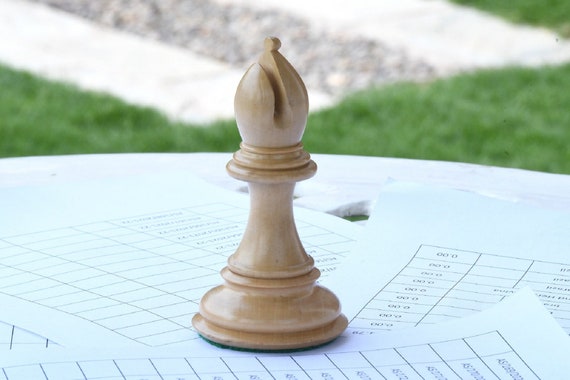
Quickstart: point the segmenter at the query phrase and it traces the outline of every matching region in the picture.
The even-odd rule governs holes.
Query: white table
[[[297,185],[295,205],[305,207],[343,217],[351,215],[369,215],[383,184],[389,179],[418,182],[477,192],[488,196],[531,204],[553,209],[570,211],[570,175],[562,175],[461,163],[372,157],[311,154],[319,168],[316,176]],[[155,172],[173,171],[193,173],[211,183],[236,191],[246,191],[246,184],[229,177],[225,170],[225,165],[231,158],[231,153],[189,153],[185,154],[109,154],[25,157],[0,159],[0,188],[16,186],[56,183],[80,180],[110,178],[136,174],[147,174]]]

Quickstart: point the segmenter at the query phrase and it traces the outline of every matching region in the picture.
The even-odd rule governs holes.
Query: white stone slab
[[[432,64],[440,72],[445,73],[476,68],[509,65],[533,65],[562,63],[570,60],[570,41],[564,40],[554,33],[546,29],[512,24],[490,14],[442,0],[352,0],[348,2],[341,0],[314,1],[298,0],[266,0],[262,2],[255,0],[215,0],[224,3],[237,3],[258,7],[273,8],[287,11],[309,19],[316,26],[348,34],[375,39],[391,47],[403,49],[413,58],[420,59]]]
[[[19,0],[0,0],[0,62],[16,68],[23,69],[52,79],[66,81],[85,89],[107,92],[134,104],[158,108],[171,118],[192,122],[207,123],[219,118],[233,118],[233,100],[236,88],[246,68],[235,68],[221,62],[195,54],[189,51],[101,26],[78,17],[35,3]],[[330,104],[331,98],[311,90],[311,110]]]

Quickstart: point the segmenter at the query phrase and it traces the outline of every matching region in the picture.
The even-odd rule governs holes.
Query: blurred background
[[[278,36],[282,42],[281,52],[299,72],[309,89],[311,109],[303,142],[310,153],[349,154],[466,162],[570,174],[570,2],[562,0],[513,0],[506,2],[479,0],[364,0],[342,1],[164,0],[0,0],[0,157],[95,153],[237,151],[240,139],[233,117],[233,96],[240,77],[261,52],[265,36]]]

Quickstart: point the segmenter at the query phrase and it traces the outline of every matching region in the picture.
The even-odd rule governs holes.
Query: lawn
[[[566,0],[509,0],[505,1],[491,0],[452,0],[453,2],[496,14],[509,20],[516,23],[526,24],[536,26],[541,26],[553,29],[561,35],[565,37],[570,37],[570,1]]]
[[[487,70],[422,84],[403,83],[356,93],[332,108],[311,114],[303,141],[309,152],[399,157],[466,162],[570,174],[570,90],[570,65],[537,69],[510,68],[498,70]],[[83,153],[233,151],[238,149],[240,140],[234,120],[222,121],[208,127],[172,122],[155,110],[130,105],[107,95],[81,91],[70,85],[51,82],[23,72],[0,66],[0,157]]]
[[[227,125],[205,129],[181,123],[171,122],[164,115],[153,109],[129,105],[118,99],[104,94],[82,91],[71,85],[47,81],[27,73],[0,66],[0,156],[48,155],[84,153],[135,152],[186,152],[202,150],[215,151],[229,151],[235,149],[239,141],[237,130]]]
[[[311,151],[458,161],[562,173],[570,173],[570,65],[537,69],[512,68],[497,70],[487,70],[424,84],[400,84],[359,93],[346,99],[337,107],[311,115],[304,142]]]

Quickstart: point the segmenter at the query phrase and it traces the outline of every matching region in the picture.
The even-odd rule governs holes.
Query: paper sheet
[[[435,326],[428,326],[364,336],[344,335],[331,344],[316,350],[293,354],[257,354],[218,349],[202,341],[197,341],[182,350],[133,350],[111,353],[111,349],[82,352],[71,351],[22,354],[10,352],[0,360],[0,380],[55,379],[208,379],[365,379],[563,379],[570,371],[570,363],[567,359],[570,351],[570,339],[552,318],[531,291],[527,288],[483,313]]]
[[[146,346],[161,346],[186,343],[198,337],[190,327],[191,318],[198,309],[199,298],[210,288],[222,282],[219,272],[239,243],[248,216],[249,200],[247,196],[216,188],[187,174],[167,174],[61,185],[0,189],[0,320],[32,332],[64,346],[140,344]],[[325,276],[334,269],[350,250],[360,227],[332,216],[303,209],[295,209],[298,232],[305,247]]]
[[[530,286],[564,329],[570,333],[570,237],[570,215],[493,199],[467,192],[396,182],[386,186],[353,254],[345,263],[342,271],[324,281],[325,285],[334,284],[352,329],[361,332],[370,332],[435,323],[449,319],[466,316],[489,307],[524,286]]]
[[[37,348],[46,348],[57,344],[51,341],[47,338],[25,330],[14,325],[0,321],[0,350],[11,350],[16,347]]]

